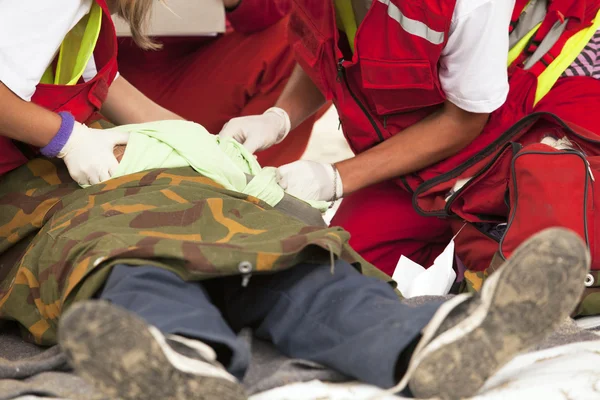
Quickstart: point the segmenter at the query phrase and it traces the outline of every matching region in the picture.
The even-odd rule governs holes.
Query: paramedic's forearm
[[[442,110],[425,119],[367,151],[355,157],[337,164],[343,184],[345,195],[379,182],[412,173],[431,165],[455,154],[472,142],[482,131],[488,118],[489,114],[475,114],[464,111],[450,103],[446,103]]]
[[[151,100],[127,81],[124,77],[120,76],[110,86],[107,98],[101,110],[102,114],[110,121],[116,125],[136,124],[161,120],[165,120],[184,119],[176,114],[160,106]]]
[[[320,91],[301,67],[297,65],[292,73],[288,82],[277,102],[275,106],[283,109],[288,113],[291,123],[291,129],[294,129],[309,117],[318,111],[325,103],[325,98]]]
[[[59,130],[61,125],[61,118],[58,114],[54,113],[32,103],[24,101],[16,95],[0,81],[0,135],[29,144],[39,147],[44,147],[49,143]]]

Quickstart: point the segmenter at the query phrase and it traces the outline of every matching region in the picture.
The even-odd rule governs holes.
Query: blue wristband
[[[46,157],[52,158],[57,156],[64,147],[71,135],[74,127],[75,122],[75,118],[71,113],[65,112],[60,112],[59,114],[61,117],[61,125],[59,130],[50,142],[44,147],[40,149],[42,155]]]

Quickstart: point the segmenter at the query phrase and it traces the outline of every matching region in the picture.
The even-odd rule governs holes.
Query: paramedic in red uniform
[[[449,241],[452,233],[446,220],[420,216],[412,207],[412,195],[397,178],[425,168],[459,152],[482,133],[490,114],[503,105],[509,91],[507,64],[509,44],[508,30],[515,0],[431,0],[412,2],[399,0],[321,1],[296,0],[290,23],[290,38],[302,67],[297,67],[276,106],[285,111],[292,129],[321,107],[327,99],[333,99],[345,134],[356,156],[333,165],[307,161],[298,161],[279,168],[280,184],[290,193],[306,199],[327,200],[344,199],[332,223],[344,227],[352,234],[351,244],[364,257],[388,274],[392,273],[401,254],[428,267]],[[288,134],[263,115],[232,119],[219,135],[236,138],[252,151],[266,148],[284,139]]]
[[[283,90],[296,64],[293,53],[287,41],[288,16],[291,6],[291,0],[225,0],[228,24],[226,33],[218,36],[178,37],[156,39],[164,46],[158,50],[142,50],[129,38],[119,38],[119,72],[142,92],[162,106],[177,113],[186,119],[200,123],[210,132],[217,134],[226,122],[241,115],[261,114],[272,108]],[[287,141],[257,154],[259,162],[263,165],[279,166],[299,159],[305,151],[315,122],[322,113],[316,113],[297,126]],[[285,124],[276,111],[272,110],[265,114],[265,120],[269,120],[276,126]]]

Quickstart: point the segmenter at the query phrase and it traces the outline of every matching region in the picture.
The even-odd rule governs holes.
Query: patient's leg
[[[249,363],[249,353],[244,341],[238,338],[224,320],[219,310],[213,304],[203,284],[186,282],[172,272],[150,266],[140,266],[116,265],[113,269],[99,298],[120,306],[140,316],[148,323],[156,327],[165,335],[174,334],[200,340],[211,345],[217,353],[218,361],[239,379],[243,378]]]
[[[115,265],[99,298],[105,301],[81,302],[71,309],[71,314],[61,318],[60,341],[71,364],[82,377],[112,399],[135,400],[243,400],[248,399],[238,382],[243,376],[250,362],[249,348],[243,339],[239,339],[227,324],[201,283],[186,282],[173,272],[151,266]],[[222,364],[236,375],[238,379],[224,370]]]

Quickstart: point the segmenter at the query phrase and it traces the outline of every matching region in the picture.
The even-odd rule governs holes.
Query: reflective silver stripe
[[[556,44],[566,29],[569,21],[570,20],[566,18],[564,22],[556,21],[552,28],[546,35],[535,51],[526,62],[523,68],[526,70],[530,69],[534,64],[541,60],[544,55]]]
[[[391,3],[391,0],[377,0],[388,7],[388,16],[398,22],[405,31],[413,35],[423,38],[433,44],[438,45],[444,43],[444,32],[440,32],[432,29],[423,22],[406,17],[397,6]]]
[[[509,36],[509,48],[511,49],[535,27],[545,19],[547,12],[548,4],[548,0],[531,0],[529,4],[525,8],[519,17],[517,24]]]

